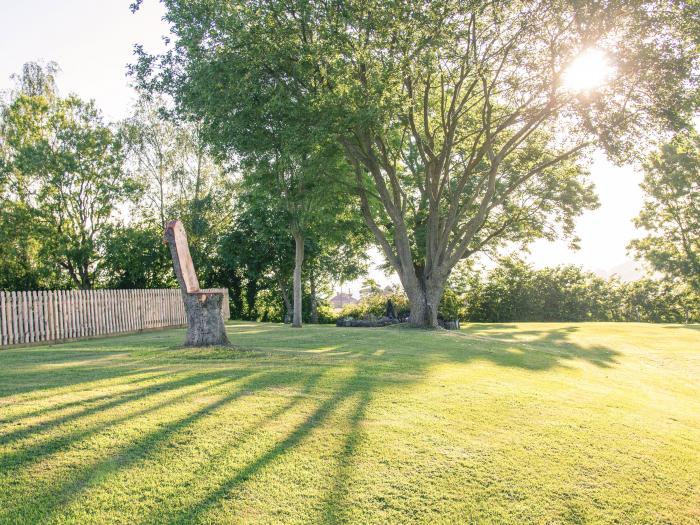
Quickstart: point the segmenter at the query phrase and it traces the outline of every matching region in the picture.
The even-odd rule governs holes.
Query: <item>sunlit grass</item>
[[[469,325],[459,333],[414,331],[395,327],[379,329],[308,327],[298,330],[274,324],[234,323],[228,329],[234,348],[182,349],[182,329],[43,347],[0,351],[0,523],[662,523],[699,523],[700,514],[700,327],[630,324],[561,324]]]

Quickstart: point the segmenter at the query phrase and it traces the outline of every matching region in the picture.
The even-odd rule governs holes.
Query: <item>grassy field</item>
[[[236,349],[182,349],[182,329],[58,345],[0,350],[0,523],[360,523],[626,523],[700,524],[700,326],[659,326],[635,324],[563,324],[469,325],[459,333],[417,331],[393,327],[381,329],[306,327],[300,330],[269,324],[237,323],[228,328]]]

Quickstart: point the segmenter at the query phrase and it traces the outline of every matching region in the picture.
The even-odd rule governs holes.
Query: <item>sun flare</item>
[[[614,71],[614,68],[604,52],[598,49],[588,49],[584,51],[569,64],[564,73],[563,78],[563,87],[569,91],[576,92],[588,92],[600,88],[608,82]]]

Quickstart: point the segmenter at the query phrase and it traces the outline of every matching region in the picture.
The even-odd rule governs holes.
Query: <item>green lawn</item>
[[[547,324],[469,325],[461,333],[427,332],[392,327],[380,329],[309,327],[298,330],[271,324],[230,324],[229,334],[237,349],[182,349],[183,329],[58,345],[0,350],[0,523],[495,523],[700,523],[700,327],[629,324]]]

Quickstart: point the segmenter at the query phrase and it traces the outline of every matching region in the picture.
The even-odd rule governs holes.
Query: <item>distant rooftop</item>
[[[349,294],[341,292],[332,298],[329,301],[334,310],[341,310],[344,306],[357,304],[360,301]]]

